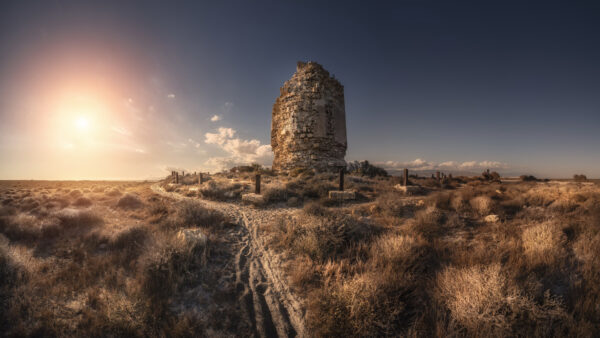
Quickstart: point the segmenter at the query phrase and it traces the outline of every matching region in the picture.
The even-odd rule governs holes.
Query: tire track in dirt
[[[240,249],[235,255],[235,283],[244,318],[252,328],[256,336],[265,337],[302,337],[306,336],[304,325],[304,312],[300,303],[291,292],[285,280],[280,267],[281,263],[278,258],[266,250],[263,239],[257,235],[258,225],[290,212],[294,209],[283,208],[270,210],[258,210],[232,203],[218,202],[183,196],[177,193],[167,192],[157,184],[151,187],[153,191],[161,195],[178,200],[190,200],[199,202],[208,208],[217,210],[230,217],[232,221],[241,225],[239,230],[232,232],[233,240],[237,242]]]

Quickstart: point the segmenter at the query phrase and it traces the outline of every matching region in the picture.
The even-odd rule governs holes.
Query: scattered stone
[[[416,194],[420,192],[421,192],[421,187],[416,185],[410,185],[406,186],[399,184],[398,184],[394,186],[395,189],[405,194],[411,195],[412,194]]]
[[[310,168],[322,171],[332,171],[346,165],[344,158],[347,146],[344,95],[343,86],[320,65],[315,62],[298,62],[296,73],[280,89],[280,95],[276,100],[272,111],[271,144],[274,153],[273,170],[287,171],[298,168]]]
[[[354,191],[329,191],[329,199],[336,200],[352,200],[356,199],[356,192]]]
[[[253,193],[242,194],[242,202],[245,203],[256,205],[260,205],[264,204],[264,199],[263,195],[261,195]]]
[[[499,221],[499,216],[494,214],[489,214],[491,215],[488,215],[484,218],[485,222],[494,223]]]

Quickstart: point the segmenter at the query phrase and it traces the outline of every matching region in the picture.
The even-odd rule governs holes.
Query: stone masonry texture
[[[274,154],[273,169],[280,171],[287,171],[297,168],[308,168],[320,171],[331,171],[336,170],[346,165],[344,159],[347,147],[344,93],[344,87],[321,66],[315,62],[297,62],[297,72],[280,89],[280,96],[276,99],[272,112],[271,137],[271,144]]]

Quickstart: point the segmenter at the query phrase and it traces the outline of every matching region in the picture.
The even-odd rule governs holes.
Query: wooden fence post
[[[436,178],[439,182],[440,178],[440,173],[438,170],[436,173]]]
[[[260,174],[256,174],[255,183],[255,192],[256,194],[260,194],[261,193],[260,189],[261,183],[261,176]]]
[[[176,174],[175,179],[176,177],[176,184],[179,184],[179,173],[178,172],[174,173]]]
[[[344,189],[344,173],[345,169],[343,168],[341,168],[339,174],[339,191],[343,191]]]
[[[203,184],[203,173],[200,172],[199,175],[199,184]]]
[[[408,184],[408,169],[406,168],[404,168],[403,185],[403,186],[407,186]]]

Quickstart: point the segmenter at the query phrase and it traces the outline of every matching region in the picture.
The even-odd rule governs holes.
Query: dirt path
[[[178,200],[191,200],[199,202],[208,208],[218,210],[242,226],[229,233],[234,241],[237,252],[232,253],[235,258],[235,284],[240,303],[245,319],[256,335],[262,337],[302,337],[306,336],[304,325],[304,313],[298,299],[291,293],[282,273],[280,260],[265,248],[265,243],[257,234],[258,225],[291,212],[295,209],[283,208],[268,210],[259,210],[237,204],[204,200],[196,198],[186,197],[176,193],[167,192],[157,184],[152,186],[152,190],[161,195]]]

